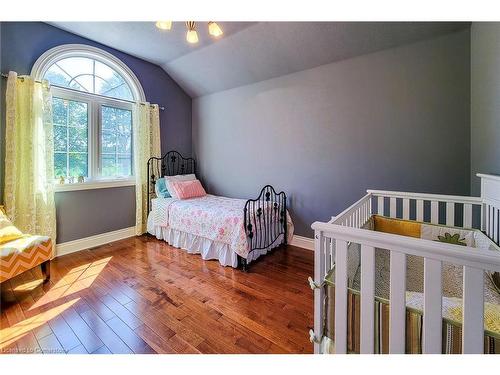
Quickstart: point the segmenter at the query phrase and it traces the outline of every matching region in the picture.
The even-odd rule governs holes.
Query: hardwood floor
[[[57,258],[52,261],[50,283],[42,284],[40,267],[1,284],[0,353],[311,353],[313,348],[308,339],[308,330],[312,327],[313,295],[306,278],[313,274],[313,255],[310,251],[290,246],[278,249],[252,264],[248,273],[222,266],[216,261],[203,261],[199,255],[190,255],[148,235],[121,241]]]

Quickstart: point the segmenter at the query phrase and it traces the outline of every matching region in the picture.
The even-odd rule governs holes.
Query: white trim
[[[117,71],[122,76],[129,86],[136,101],[146,102],[146,98],[141,84],[137,77],[129,67],[119,59],[110,53],[96,47],[82,44],[63,44],[50,49],[45,52],[37,59],[32,68],[31,75],[38,80],[42,79],[48,68],[56,62],[62,59],[70,57],[85,57],[97,60]]]
[[[334,239],[339,240],[357,243],[363,245],[390,250],[392,252],[397,252],[451,263],[458,265],[472,267],[495,272],[500,272],[500,255],[498,252],[479,248],[451,244],[418,238],[408,237],[401,235],[392,234],[327,223],[319,222],[313,222],[312,227],[316,232],[322,232],[323,236]]]
[[[309,250],[314,251],[315,246],[314,239],[296,235],[294,235],[291,242],[291,245],[294,246]]]
[[[112,188],[130,186],[135,186],[135,180],[127,179],[122,180],[98,181],[92,181],[80,183],[55,184],[54,188],[55,192],[75,191],[84,190],[90,190],[106,188]]]
[[[483,179],[488,179],[500,181],[500,175],[496,175],[486,174],[478,173],[475,175]]]
[[[135,227],[131,227],[127,228],[121,229],[114,231],[100,234],[84,238],[66,242],[62,243],[56,245],[56,256],[60,256],[87,249],[102,245],[123,239],[129,238],[135,236]]]
[[[420,199],[434,201],[444,202],[463,203],[480,204],[482,200],[478,197],[464,196],[459,196],[436,194],[421,193],[405,192],[394,191],[374,190],[370,189],[366,192],[376,197],[382,196],[385,197],[399,198]],[[354,205],[350,207],[354,207],[356,204]]]

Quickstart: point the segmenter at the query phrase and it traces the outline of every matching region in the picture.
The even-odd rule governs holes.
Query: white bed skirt
[[[207,260],[218,260],[221,265],[236,268],[238,265],[237,254],[231,250],[229,245],[225,243],[215,241],[188,233],[170,228],[170,227],[157,226],[153,224],[151,215],[148,216],[147,231],[158,239],[163,240],[173,247],[185,250],[191,254],[201,254],[202,259]],[[274,245],[262,250],[255,250],[248,254],[247,261],[249,263],[281,244],[284,235],[280,235]]]

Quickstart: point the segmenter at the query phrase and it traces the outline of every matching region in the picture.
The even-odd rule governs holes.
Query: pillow
[[[459,229],[454,227],[448,227],[439,225],[427,224],[422,224],[421,231],[421,238],[424,239],[442,242],[457,245],[464,246],[475,247],[474,231],[472,230]]]
[[[168,190],[166,185],[166,181],[165,178],[160,178],[156,180],[155,187],[155,192],[157,197],[165,198],[169,198],[172,196],[171,195]]]
[[[173,190],[179,199],[186,199],[205,196],[206,194],[204,189],[199,180],[195,180],[187,181],[175,181],[171,182],[171,186]]]
[[[0,211],[0,244],[3,244],[19,238],[23,237],[23,233],[15,227],[12,223],[2,211]]]
[[[176,181],[187,181],[196,180],[196,178],[195,174],[186,174],[188,175],[184,175],[166,176],[164,178],[166,183],[166,187],[170,194],[172,198],[179,198],[175,192],[171,185],[171,182]]]
[[[420,238],[421,234],[421,224],[417,222],[413,221],[390,218],[377,215],[374,215],[373,220],[373,227],[375,231],[405,236],[412,237]]]

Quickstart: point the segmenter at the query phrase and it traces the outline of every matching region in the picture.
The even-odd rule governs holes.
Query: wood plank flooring
[[[313,255],[310,251],[290,246],[278,249],[252,264],[248,273],[222,266],[216,261],[203,261],[199,255],[191,255],[149,236],[142,236],[59,257],[52,261],[50,282],[42,285],[39,267],[1,284],[0,353],[275,353],[311,353],[313,348],[308,339],[308,331],[313,325],[313,295],[306,278],[313,274]]]

